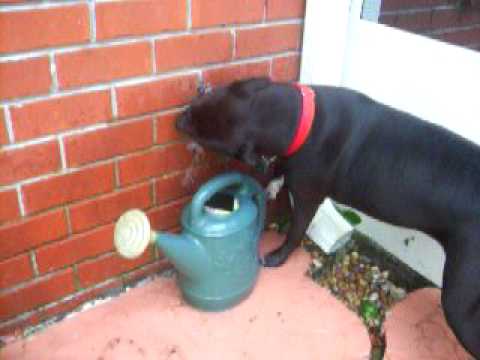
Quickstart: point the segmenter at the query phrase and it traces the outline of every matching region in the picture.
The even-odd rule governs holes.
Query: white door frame
[[[363,0],[307,0],[300,79],[303,83],[343,86],[358,90],[379,101],[443,126],[475,142],[480,144],[480,53],[366,20],[360,19]],[[365,216],[359,229],[368,234],[381,245],[435,283],[440,286],[444,261],[443,250],[433,240],[418,232],[386,225]],[[404,240],[412,236],[416,238],[406,246]]]

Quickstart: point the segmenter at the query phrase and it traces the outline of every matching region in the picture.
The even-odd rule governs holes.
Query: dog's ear
[[[270,79],[266,77],[262,77],[260,78],[254,78],[246,80],[237,81],[233,83],[229,86],[229,90],[234,94],[240,97],[248,97],[259,91],[264,89],[272,83]]]

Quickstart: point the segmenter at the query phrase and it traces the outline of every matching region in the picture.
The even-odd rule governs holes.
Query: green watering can
[[[263,188],[252,178],[235,172],[218,175],[200,187],[190,203],[183,210],[181,218],[182,231],[180,235],[152,231],[147,217],[141,210],[131,210],[123,214],[116,224],[114,238],[115,247],[122,256],[132,258],[140,256],[145,250],[149,243],[155,243],[178,271],[178,284],[186,301],[194,307],[209,311],[219,311],[234,306],[248,296],[255,284],[260,266],[258,244],[265,220],[265,197]]]

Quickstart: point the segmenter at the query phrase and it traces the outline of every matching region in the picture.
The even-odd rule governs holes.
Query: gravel
[[[328,255],[309,239],[305,239],[302,245],[310,254],[313,259],[306,273],[321,286],[329,289],[332,294],[360,317],[367,328],[372,345],[371,359],[382,359],[385,346],[385,338],[383,328],[383,322],[387,312],[392,305],[406,296],[406,290],[394,284],[389,278],[390,272],[380,268],[365,254],[360,252],[356,242],[351,240],[346,246],[335,254]]]

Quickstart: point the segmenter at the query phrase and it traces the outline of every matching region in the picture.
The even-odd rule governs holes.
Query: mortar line
[[[152,68],[152,73],[155,74],[157,73],[156,55],[155,44],[155,39],[151,39],[150,42],[151,50]]]
[[[90,38],[90,42],[92,43],[96,42],[96,20],[95,1],[93,0],[89,0],[87,4],[88,4],[89,14],[89,22]]]
[[[187,5],[186,9],[187,15],[186,13],[187,19],[187,29],[190,30],[192,29],[192,0],[187,0]]]
[[[67,169],[68,166],[67,165],[65,148],[63,140],[63,136],[59,136],[58,139],[60,155],[61,162],[62,168],[63,170]]]
[[[158,115],[157,117],[156,115],[152,117],[153,124],[152,128],[153,130],[153,144],[157,145],[157,140],[158,120]]]
[[[267,21],[267,12],[268,4],[268,0],[265,0],[263,4],[263,17],[261,22],[264,23]]]
[[[237,48],[237,31],[233,29],[231,29],[232,41],[233,50],[232,51],[232,60],[236,58]]]
[[[433,8],[429,7],[421,7],[410,9],[401,9],[393,10],[381,11],[381,15],[389,15],[387,16],[396,15],[412,15],[414,14],[435,11],[452,10],[456,10],[455,5],[439,5]]]
[[[150,179],[151,187],[152,205],[152,207],[156,207],[158,205],[157,201],[157,197],[155,183],[155,178],[151,178],[153,179]]]
[[[85,3],[85,1],[79,0],[65,0],[61,2],[55,1],[47,1],[31,3],[19,4],[8,4],[0,5],[0,12],[17,12],[31,10],[44,9],[48,9],[60,7],[67,5],[67,6],[71,6]]]
[[[50,68],[51,82],[52,80],[50,91],[54,93],[58,92],[59,87],[58,84],[58,77],[55,59],[54,53],[50,52],[49,54]]]
[[[121,188],[120,175],[119,163],[118,159],[115,159],[114,164],[114,171],[115,187],[116,189],[120,189]]]
[[[85,289],[82,285],[79,275],[78,270],[78,264],[73,264],[72,267],[73,279],[74,287],[76,291],[77,294],[85,290]]]
[[[71,221],[70,212],[67,206],[65,206],[64,209],[65,219],[67,227],[67,234],[71,235],[73,234],[73,230]]]
[[[480,29],[480,24],[469,24],[471,25],[467,25],[452,27],[448,28],[438,29],[427,32],[426,33],[426,34],[433,35],[438,35],[454,33],[459,31],[463,31]]]
[[[111,107],[112,117],[113,119],[117,119],[118,117],[118,106],[116,92],[115,87],[111,87],[110,90]]]
[[[36,259],[36,255],[34,251],[32,250],[30,250],[29,255],[30,261],[35,277],[38,277],[40,274],[38,267],[38,264]]]
[[[10,110],[8,106],[4,106],[4,118],[5,126],[6,128],[9,141],[10,145],[11,144],[15,143],[15,138],[13,128],[13,124],[12,122]],[[4,147],[8,147],[8,144],[7,146]]]
[[[19,206],[20,213],[22,217],[24,217],[26,216],[26,212],[25,207],[23,196],[21,189],[21,185],[20,184],[16,184],[15,187],[17,195],[17,198]]]

